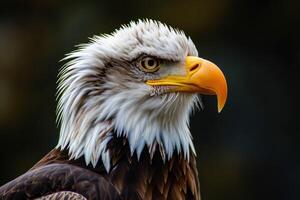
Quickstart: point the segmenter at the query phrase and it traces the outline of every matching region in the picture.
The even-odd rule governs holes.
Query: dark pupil
[[[151,60],[148,60],[148,66],[150,66],[150,67],[154,66],[155,62],[153,59],[149,59]]]

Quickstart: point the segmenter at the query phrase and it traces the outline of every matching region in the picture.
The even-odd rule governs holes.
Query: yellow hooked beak
[[[186,72],[186,76],[182,76],[178,75],[174,76],[168,76],[162,79],[150,80],[147,81],[147,84],[153,86],[173,86],[170,92],[177,92],[175,91],[184,92],[199,93],[209,95],[216,95],[218,102],[218,112],[220,112],[224,106],[227,98],[227,85],[226,80],[222,72],[216,65],[209,61],[198,57],[191,56],[187,56],[185,63]]]

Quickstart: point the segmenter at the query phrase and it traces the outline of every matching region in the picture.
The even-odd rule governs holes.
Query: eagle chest
[[[124,199],[142,199],[149,200],[153,199],[162,200],[186,200],[184,199],[193,200],[200,200],[199,184],[196,166],[196,161],[194,156],[191,157],[190,161],[185,160],[181,155],[175,155],[168,161],[163,162],[159,153],[156,153],[152,159],[150,158],[149,154],[145,150],[139,160],[135,157],[127,156],[118,161],[118,162],[112,169],[107,177]]]

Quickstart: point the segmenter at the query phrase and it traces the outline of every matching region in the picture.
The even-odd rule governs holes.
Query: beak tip
[[[223,106],[218,106],[218,113],[222,113],[221,112],[223,108]]]
[[[223,109],[225,105],[227,97],[227,92],[225,96],[225,97],[222,98],[218,96],[218,113],[222,113],[221,112]]]

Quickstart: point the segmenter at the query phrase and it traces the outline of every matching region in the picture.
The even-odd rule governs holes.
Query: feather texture
[[[32,168],[28,172],[0,188],[0,199],[37,198],[43,199],[63,195],[65,191],[74,192],[69,194],[75,195],[79,195],[87,199],[102,199],[113,200],[117,199],[132,200],[132,199],[147,200],[155,199],[160,200],[173,200],[177,199],[190,200],[200,200],[199,185],[195,156],[191,156],[190,161],[185,160],[183,156],[173,156],[171,160],[164,163],[158,150],[154,155],[151,163],[150,161],[150,155],[145,147],[139,160],[136,155],[131,156],[130,148],[127,141],[123,146],[123,138],[114,137],[108,144],[109,151],[115,161],[111,168],[111,172],[107,173],[103,164],[99,162],[95,168],[91,165],[86,166],[83,156],[75,160],[69,158],[67,151],[62,151],[54,149]],[[185,175],[182,169],[186,169]]]
[[[77,193],[73,192],[65,191],[61,191],[63,192],[58,192],[41,197],[34,199],[35,200],[88,200],[85,197]]]

